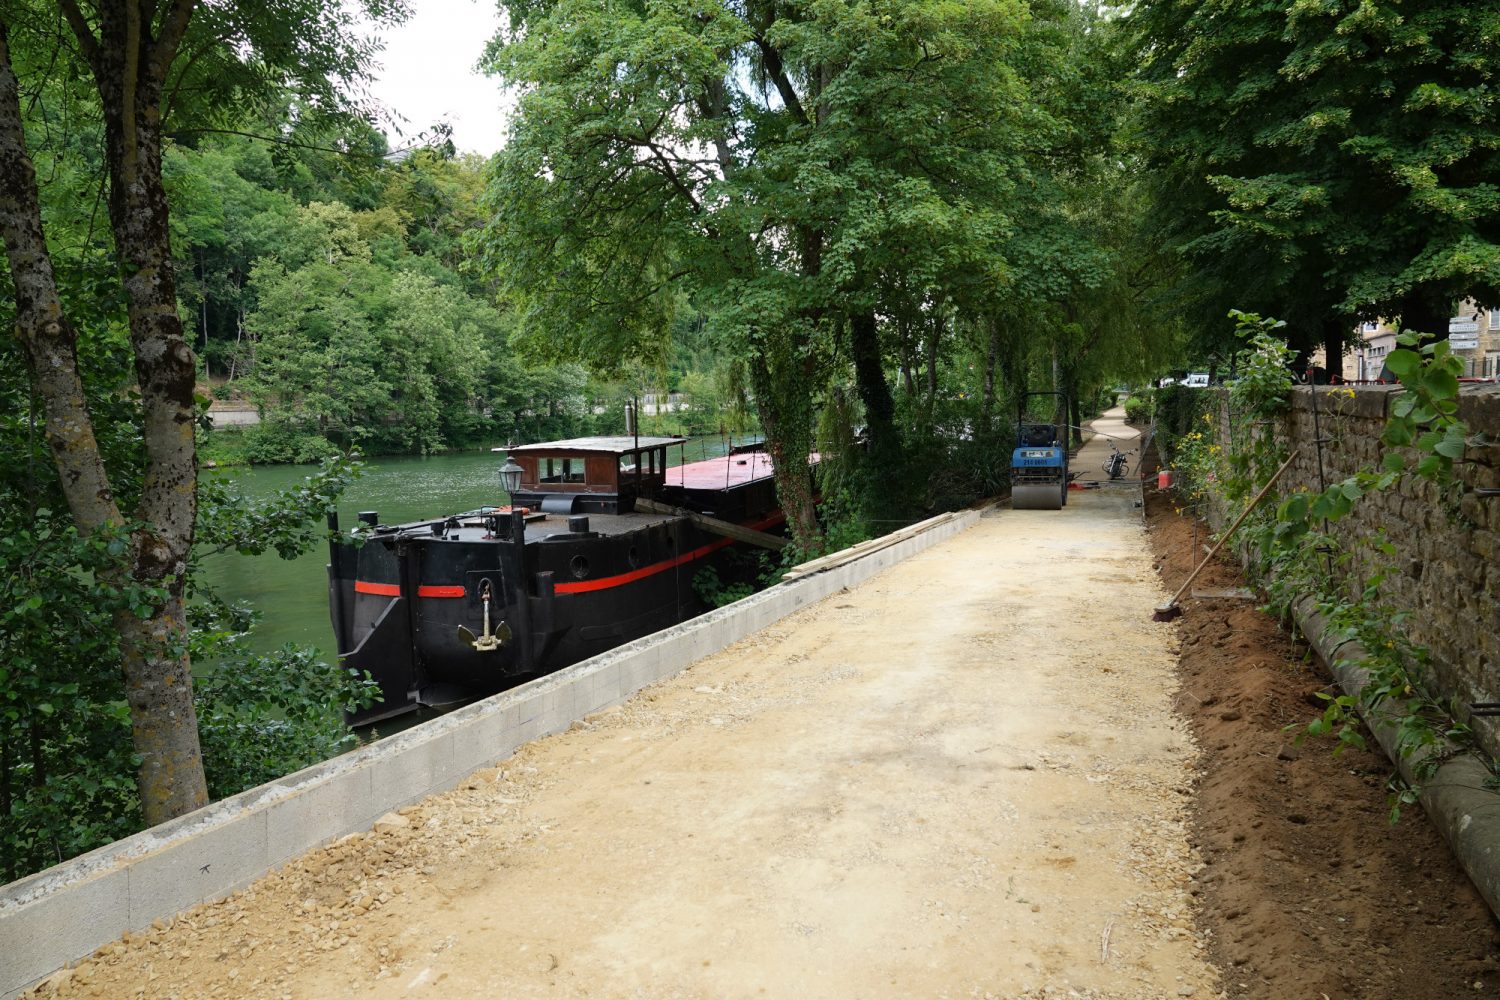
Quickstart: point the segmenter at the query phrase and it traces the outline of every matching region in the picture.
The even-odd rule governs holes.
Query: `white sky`
[[[494,0],[411,0],[412,16],[402,25],[373,32],[386,43],[376,60],[381,66],[370,90],[398,123],[406,139],[386,128],[391,147],[397,148],[443,119],[453,125],[453,141],[458,150],[491,155],[503,144],[506,108],[512,103],[497,80],[474,69],[486,45],[499,29],[499,16]]]

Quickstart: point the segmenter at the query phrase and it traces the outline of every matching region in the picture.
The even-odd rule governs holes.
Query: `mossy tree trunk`
[[[168,228],[168,208],[162,178],[161,98],[163,83],[195,4],[179,0],[154,19],[156,5],[132,0],[108,0],[93,7],[93,22],[70,0],[60,4],[97,86],[104,115],[111,224],[128,304],[130,335],[142,405],[146,462],[140,505],[127,516],[116,504],[84,398],[76,357],[77,334],[65,316],[44,237],[35,174],[26,146],[7,34],[0,36],[0,184],[0,222],[18,291],[18,329],[32,377],[47,416],[47,439],[75,522],[84,533],[130,526],[129,558],[118,584],[137,588],[132,610],[116,615],[135,750],[141,759],[138,780],[145,821],[153,825],[205,805],[207,794],[193,701],[183,588],[196,517],[196,465],[193,399],[196,365],[178,316]]]

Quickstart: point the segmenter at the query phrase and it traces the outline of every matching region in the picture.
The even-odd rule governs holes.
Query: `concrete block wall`
[[[1500,701],[1500,497],[1481,499],[1474,490],[1500,488],[1500,443],[1470,448],[1456,470],[1460,486],[1445,493],[1433,484],[1408,476],[1391,492],[1366,496],[1334,531],[1353,556],[1349,580],[1365,580],[1383,564],[1395,566],[1381,585],[1382,600],[1405,614],[1400,630],[1431,651],[1437,696],[1463,702]],[[1386,449],[1381,440],[1389,409],[1403,390],[1389,386],[1296,388],[1292,406],[1278,430],[1301,452],[1286,474],[1285,489],[1317,490],[1364,468],[1379,468]],[[1481,432],[1492,442],[1500,442],[1500,384],[1464,385],[1459,399],[1459,414],[1473,433]],[[1494,720],[1473,720],[1482,747],[1492,756],[1500,756],[1500,728]],[[1383,535],[1397,550],[1393,560],[1363,543]],[[1318,439],[1323,438],[1320,472]]]
[[[607,707],[778,620],[881,571],[974,525],[977,510],[943,515],[893,534],[892,542],[856,559],[782,583],[734,604],[448,714],[316,766],[240,794],[0,889],[0,998],[8,1000],[56,970],[131,931],[245,887],[292,858],[346,834],[369,829],[380,815],[459,784],[476,770],[503,760],[528,741],[567,729],[576,720]]]

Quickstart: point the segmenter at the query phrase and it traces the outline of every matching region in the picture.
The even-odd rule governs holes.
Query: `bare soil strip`
[[[108,947],[38,992],[101,997],[716,997],[1212,997],[1219,988],[1189,890],[1200,865],[1189,846],[1189,809],[1198,751],[1175,710],[1175,627],[1149,620],[1163,595],[1128,495],[1086,493],[1060,512],[998,512],[970,531],[730,648],[565,734],[532,744],[503,765],[280,870],[245,892]]]
[[[1204,752],[1191,824],[1193,840],[1207,866],[1195,888],[1213,960],[1223,969],[1230,996],[1387,1000],[1437,1000],[1488,995],[1500,988],[1500,938],[1487,908],[1419,808],[1410,808],[1395,828],[1387,823],[1384,782],[1392,769],[1379,753],[1347,752],[1335,758],[1328,743],[1296,745],[1284,726],[1304,724],[1324,706],[1315,693],[1334,690],[1325,670],[1250,600],[1218,599],[1183,601],[1180,707]],[[1207,530],[1175,511],[1173,496],[1148,486],[1146,496],[1152,542],[1165,587],[1176,589],[1202,554]],[[1209,566],[1193,585],[1194,592],[1229,591],[1244,585],[1240,569],[1224,557]]]

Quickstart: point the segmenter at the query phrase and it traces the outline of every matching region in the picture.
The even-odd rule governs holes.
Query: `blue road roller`
[[[1059,510],[1066,504],[1068,485],[1068,403],[1065,395],[1058,392],[1030,392],[1022,395],[1019,406],[1015,447],[1013,451],[1011,465],[1011,496],[1013,509],[1042,510]],[[1026,414],[1026,401],[1032,396],[1058,396],[1062,416],[1059,422],[1045,423],[1028,420]]]

